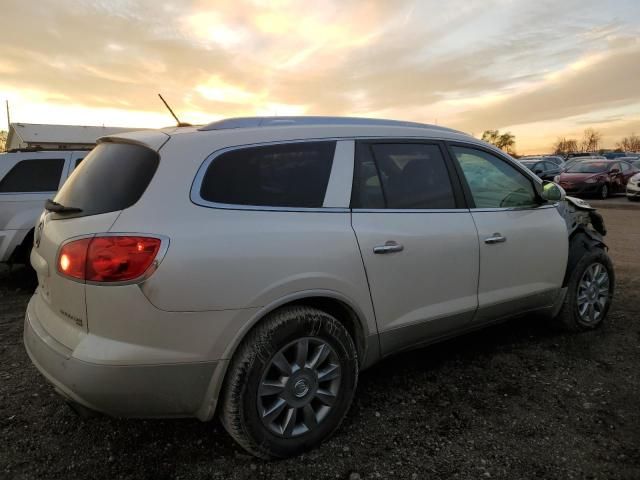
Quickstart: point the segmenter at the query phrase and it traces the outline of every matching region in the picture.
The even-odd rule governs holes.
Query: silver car
[[[534,313],[575,331],[593,329],[603,322],[612,298],[615,277],[601,237],[588,228],[566,227],[561,188],[543,181],[500,150],[460,132],[436,126],[394,121],[324,117],[233,118],[201,127],[136,132],[104,138],[73,173],[37,221],[31,260],[40,281],[26,312],[24,340],[33,363],[66,399],[83,407],[116,416],[213,418],[217,413],[230,434],[248,451],[264,459],[294,456],[317,445],[338,429],[353,399],[359,372],[397,351],[429,344],[525,313]]]

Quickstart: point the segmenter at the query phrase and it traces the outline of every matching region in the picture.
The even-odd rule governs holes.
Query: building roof
[[[64,148],[68,145],[89,147],[95,145],[97,139],[103,136],[135,130],[135,128],[119,127],[59,125],[16,123],[10,123],[6,147],[7,150],[20,148],[25,148],[41,146],[46,146],[50,148]]]

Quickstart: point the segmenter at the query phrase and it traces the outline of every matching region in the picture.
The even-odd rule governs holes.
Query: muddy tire
[[[246,450],[256,456],[265,459],[284,458],[297,455],[315,447],[332,435],[340,425],[349,409],[356,388],[358,375],[358,358],[353,340],[342,324],[332,316],[318,309],[298,306],[283,308],[268,316],[245,338],[234,356],[225,380],[221,401],[221,420],[229,434]]]

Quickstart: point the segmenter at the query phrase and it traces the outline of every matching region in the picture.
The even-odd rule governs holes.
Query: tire
[[[610,193],[608,185],[606,183],[602,185],[599,191],[599,198],[602,199],[606,199],[608,198]]]
[[[264,459],[285,458],[297,455],[317,446],[335,432],[348,412],[356,388],[358,375],[358,358],[353,340],[342,324],[332,316],[318,309],[301,306],[286,307],[271,314],[248,334],[234,356],[225,380],[221,405],[221,420],[226,430],[247,452]],[[271,411],[278,413],[264,416]],[[305,354],[305,340],[308,347]]]
[[[578,262],[568,278],[567,291],[561,310],[554,320],[555,324],[566,330],[576,332],[591,330],[601,326],[609,310],[615,289],[615,277],[612,263],[606,252],[600,248],[592,248],[586,252]],[[585,287],[588,283],[590,278],[599,278],[601,281],[596,281],[592,291]],[[584,311],[585,300],[587,304],[593,304],[593,311],[590,306]],[[607,282],[602,282],[602,273],[606,273]]]

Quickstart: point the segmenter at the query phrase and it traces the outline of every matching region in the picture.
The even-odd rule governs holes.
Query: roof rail
[[[354,117],[310,116],[272,116],[268,117],[240,117],[225,119],[213,122],[198,129],[200,131],[205,131],[261,127],[274,126],[280,126],[325,125],[329,126],[342,125],[368,125],[425,128],[443,130],[451,132],[462,133],[455,130],[444,127],[414,122],[382,119]]]

